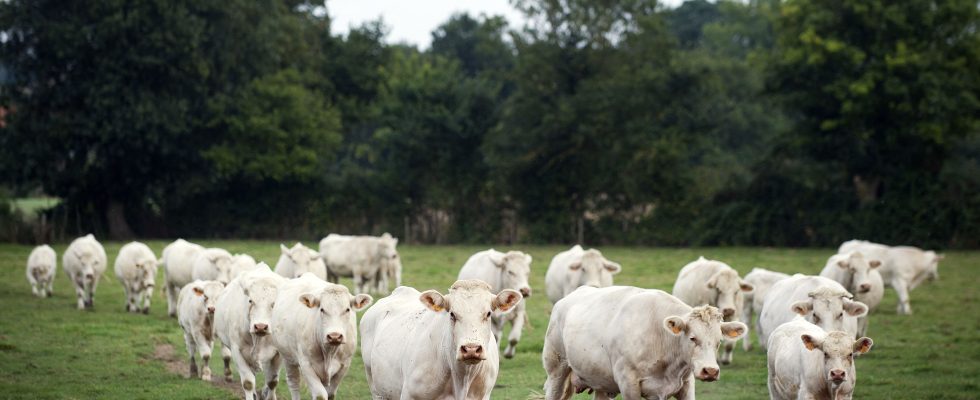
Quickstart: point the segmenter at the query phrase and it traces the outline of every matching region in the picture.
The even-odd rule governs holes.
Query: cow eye
[[[813,320],[814,318],[814,323],[819,323],[820,321],[820,320],[819,316],[815,315],[814,314]]]
[[[508,271],[508,274],[512,276],[516,276],[516,273],[512,271]]]
[[[488,311],[486,315],[486,318],[490,318],[491,316],[491,312]]]
[[[254,305],[254,301],[250,299],[249,298],[249,303],[250,305]]]
[[[451,312],[450,313],[450,318],[452,322],[456,322],[457,320],[455,313]]]
[[[690,336],[690,341],[693,343],[697,344],[697,338],[692,336],[691,338]]]
[[[348,307],[345,312],[350,312],[351,311],[350,307]]]
[[[841,314],[838,314],[837,319],[842,319],[843,315],[843,313],[839,313]]]

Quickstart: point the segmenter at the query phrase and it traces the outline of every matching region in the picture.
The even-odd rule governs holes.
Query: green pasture
[[[31,247],[0,243],[0,398],[21,399],[232,399],[241,397],[236,374],[234,385],[221,387],[186,377],[186,355],[181,332],[175,320],[167,317],[163,293],[155,294],[150,316],[124,313],[124,294],[110,267],[122,243],[107,243],[110,265],[96,295],[94,311],[76,311],[74,292],[60,268],[60,255],[66,244],[54,245],[59,254],[59,271],[52,299],[33,298],[23,270]],[[869,335],[876,341],[871,353],[857,360],[858,382],[855,399],[975,399],[980,397],[980,289],[980,252],[948,252],[940,267],[940,280],[912,291],[913,316],[900,316],[895,313],[896,295],[889,289],[880,308],[872,316]],[[832,250],[749,248],[674,249],[611,247],[602,249],[607,257],[623,264],[623,272],[615,277],[617,284],[670,290],[679,268],[700,255],[727,262],[743,274],[758,266],[785,272],[818,273]],[[532,327],[526,330],[515,359],[503,360],[493,399],[523,399],[540,397],[545,376],[539,357],[551,307],[544,294],[544,274],[551,257],[565,247],[553,246],[514,246],[533,255],[531,284],[536,294],[528,300]],[[472,253],[486,248],[481,246],[403,246],[398,247],[404,263],[403,285],[445,291],[454,281],[459,267]],[[696,384],[699,399],[758,399],[767,397],[765,354],[757,346],[750,354],[737,349],[733,365],[723,366],[720,382]],[[205,245],[251,254],[258,260],[274,264],[279,254],[278,241],[199,241]],[[338,399],[370,399],[359,355],[349,375],[343,380]],[[221,376],[221,360],[217,350],[211,364],[217,378]],[[279,398],[289,398],[283,375],[278,391]],[[154,241],[148,243],[158,254],[168,242]],[[160,353],[173,345],[173,357]],[[181,376],[171,371],[179,360]]]

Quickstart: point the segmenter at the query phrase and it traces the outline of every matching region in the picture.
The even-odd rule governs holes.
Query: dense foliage
[[[367,23],[342,36],[330,35],[330,14],[304,1],[146,0],[64,4],[47,0],[14,0],[0,4],[2,84],[0,103],[8,112],[0,132],[0,170],[4,185],[18,193],[38,191],[65,199],[48,219],[61,226],[53,232],[96,230],[116,236],[189,236],[318,237],[328,232],[373,233],[389,231],[415,242],[570,242],[672,245],[831,245],[854,237],[938,247],[980,245],[980,15],[975,1],[757,0],[748,2],[691,0],[671,9],[643,0],[512,0],[528,18],[527,26],[510,26],[500,17],[456,15],[435,30],[429,49],[386,44],[383,23]]]

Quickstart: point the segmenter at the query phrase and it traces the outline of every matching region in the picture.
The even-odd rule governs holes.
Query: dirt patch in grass
[[[157,343],[154,349],[153,358],[163,362],[167,370],[188,380],[189,366],[187,359],[181,356],[184,354],[178,355],[173,345],[168,343]],[[232,382],[227,382],[223,375],[223,371],[219,369],[212,369],[212,385],[226,390],[234,394],[240,394],[241,388],[240,382],[233,379]],[[199,377],[193,379],[200,379]]]

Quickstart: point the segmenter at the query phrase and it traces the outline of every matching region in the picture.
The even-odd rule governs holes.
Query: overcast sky
[[[475,16],[484,13],[488,15],[502,15],[509,21],[511,28],[523,25],[524,20],[523,15],[515,10],[507,0],[328,0],[326,4],[332,19],[332,31],[338,34],[346,34],[351,26],[357,26],[366,21],[374,20],[381,16],[390,31],[387,37],[389,43],[404,42],[417,45],[421,48],[427,48],[431,41],[431,32],[442,23],[448,20],[451,15],[461,12],[467,12]],[[669,5],[678,4],[683,0],[668,0],[660,2]]]

